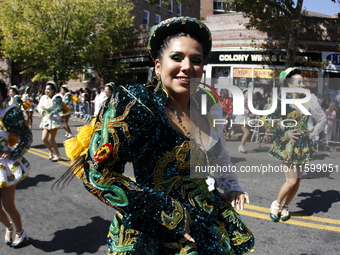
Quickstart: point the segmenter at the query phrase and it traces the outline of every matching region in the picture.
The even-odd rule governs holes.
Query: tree
[[[89,66],[105,79],[108,72],[104,70],[107,64],[105,59],[124,49],[129,36],[129,30],[132,26],[133,19],[129,13],[133,6],[129,0],[3,0],[0,5],[0,24],[3,38],[2,45],[4,54],[13,60],[21,62],[26,68],[24,72],[29,73],[33,72],[35,76],[32,80],[48,79],[52,77],[59,85],[82,74],[85,66]],[[113,73],[120,68],[112,66]]]
[[[307,14],[303,7],[303,0],[295,0],[297,1],[289,0],[234,0],[231,6],[232,9],[238,12],[243,12],[245,17],[249,18],[249,22],[245,25],[248,29],[253,28],[268,34],[268,38],[263,47],[267,49],[277,49],[278,47],[286,49],[286,67],[293,66],[296,61],[296,56],[298,45],[299,35],[303,29],[305,29],[308,25],[303,17]],[[340,0],[331,0],[331,1],[340,3]]]

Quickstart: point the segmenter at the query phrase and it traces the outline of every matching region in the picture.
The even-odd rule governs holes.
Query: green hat
[[[110,83],[106,83],[105,86],[106,87],[107,86],[111,88],[111,90],[115,90],[116,86],[114,82],[108,82]]]
[[[279,80],[282,84],[286,78],[291,76],[295,74],[301,74],[301,70],[299,68],[295,67],[290,67],[280,73],[279,78]]]
[[[209,28],[201,21],[191,17],[174,17],[163,21],[156,25],[151,28],[150,34],[148,42],[148,47],[151,56],[153,60],[157,59],[158,52],[165,38],[166,38],[170,35],[179,33],[184,32],[194,36],[202,44],[203,50],[204,58],[206,58],[211,50],[212,44],[212,37]]]

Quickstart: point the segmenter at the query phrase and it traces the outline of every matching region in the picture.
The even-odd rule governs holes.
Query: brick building
[[[118,83],[124,84],[125,83],[131,84],[140,83],[145,83],[152,78],[154,65],[147,49],[147,40],[149,35],[150,27],[159,23],[168,18],[179,16],[188,16],[198,18],[200,17],[200,1],[194,0],[187,0],[182,3],[177,3],[172,0],[168,1],[169,5],[166,5],[160,0],[153,6],[149,5],[147,0],[132,0],[135,6],[131,13],[134,17],[134,23],[135,29],[133,33],[130,45],[122,54],[123,55],[114,59],[128,65],[127,69],[128,73],[122,76]]]
[[[224,0],[201,0],[201,16],[211,31],[213,42],[212,51],[207,60],[205,67],[205,80],[210,82],[214,85],[214,79],[223,78],[227,78],[232,79],[233,84],[241,87],[245,87],[251,85],[264,92],[270,90],[272,86],[279,85],[277,77],[280,71],[284,69],[285,65],[285,50],[280,48],[269,51],[261,48],[262,44],[270,36],[266,33],[263,33],[254,29],[249,30],[243,25],[249,21],[241,13],[229,12],[224,12],[223,5],[230,1]],[[340,21],[337,14],[331,16],[308,11],[305,18],[313,26],[299,34],[298,55],[300,59],[308,59],[309,64],[302,63],[296,63],[303,71],[303,75],[307,78],[307,82],[314,88],[314,92],[321,94],[327,93],[332,90],[340,90],[340,82],[329,82],[325,84],[324,78],[340,78],[340,40],[339,42]],[[327,64],[324,67],[320,68],[321,63]]]

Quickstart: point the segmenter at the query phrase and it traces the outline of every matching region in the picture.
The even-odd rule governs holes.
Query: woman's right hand
[[[184,232],[182,233],[183,235],[188,241],[195,242],[193,238],[191,237],[189,233],[190,233],[190,229],[191,219],[189,212],[186,210],[185,209],[186,215],[186,224]]]
[[[295,130],[286,131],[286,133],[288,137],[291,141],[296,142],[297,139],[299,139],[299,136],[302,134],[297,130],[299,129],[293,129]]]

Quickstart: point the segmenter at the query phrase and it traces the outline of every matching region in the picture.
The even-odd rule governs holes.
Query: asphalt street
[[[340,183],[340,152],[319,151],[310,165],[310,171],[304,174],[300,188],[290,207],[293,217],[285,223],[281,222],[273,223],[269,218],[269,207],[271,203],[275,199],[279,189],[284,181],[284,173],[279,170],[280,163],[267,153],[270,144],[261,144],[249,141],[246,145],[249,154],[243,154],[237,151],[239,141],[227,141],[228,149],[239,178],[241,186],[251,197],[250,204],[243,210],[239,212],[250,230],[254,233],[256,241],[254,255],[340,255]],[[29,235],[29,244],[21,249],[14,249],[7,246],[4,241],[0,242],[0,255],[22,254],[27,255],[56,254],[107,254],[106,235],[113,215],[116,211],[101,202],[87,191],[79,179],[75,179],[64,189],[60,192],[51,189],[54,182],[66,171],[70,164],[65,155],[63,145],[65,130],[59,130],[57,140],[63,160],[55,163],[48,160],[48,152],[41,140],[41,131],[38,126],[41,117],[35,116],[32,130],[34,137],[34,141],[30,150],[25,155],[26,159],[32,164],[30,175],[17,186],[16,199],[17,208],[21,213],[23,224]],[[76,128],[87,123],[80,120],[70,120],[70,126],[75,134]],[[127,166],[127,175],[132,176],[131,166]],[[0,227],[0,236],[5,234],[5,227]]]

